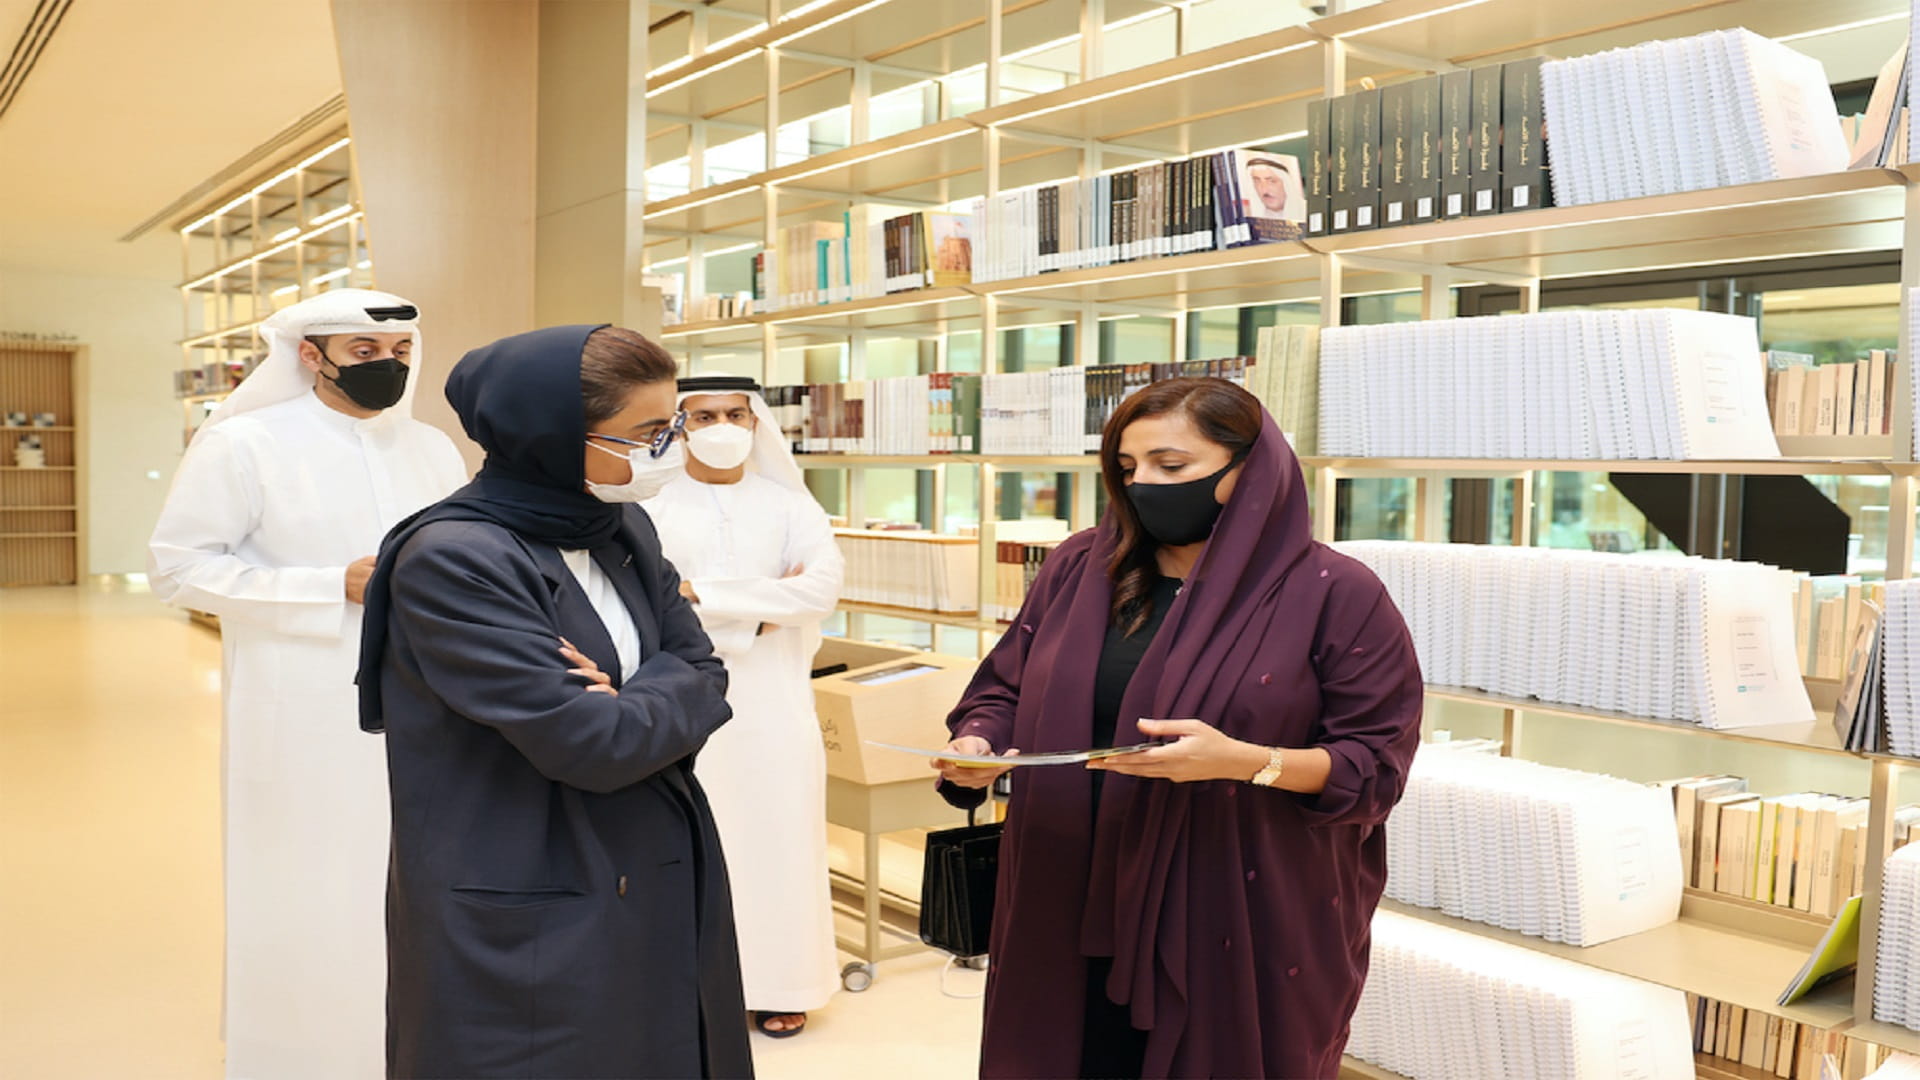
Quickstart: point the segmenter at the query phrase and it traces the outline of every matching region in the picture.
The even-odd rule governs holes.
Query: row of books
[[[1897,850],[1886,864],[1882,892],[1874,990],[1874,1015],[1879,1020],[1920,1031],[1920,845],[1910,845]]]
[[[1551,205],[1548,133],[1542,114],[1542,58],[1530,58],[1363,90],[1308,105],[1306,188],[1306,235],[1318,236]]]
[[[1489,1080],[1493,1078],[1563,1078],[1567,1080],[1681,1079],[1695,1076],[1684,993],[1573,961],[1382,910],[1373,919],[1370,970],[1352,1021],[1346,1054],[1412,1080]]]
[[[858,530],[840,529],[834,535],[847,565],[840,597],[846,601],[938,613],[965,613],[978,611],[978,539],[915,531]]]
[[[1047,557],[1058,545],[1058,541],[1034,542],[1002,541],[997,544],[997,574],[993,609],[988,616],[1004,623],[1011,623],[1016,619]]]
[[[1886,1048],[1847,1036],[1839,1031],[1805,1025],[1757,1010],[1750,1010],[1709,998],[1686,995],[1692,1024],[1694,1050],[1702,1056],[1783,1080],[1866,1080],[1870,1073],[1888,1059]]]
[[[1215,152],[1000,194],[986,201],[981,211],[981,252],[973,280],[987,282],[1113,265],[1138,260],[1299,239],[1307,212],[1298,157],[1256,149],[1238,149]]]
[[[1248,367],[1244,386],[1262,402],[1299,456],[1313,456],[1318,453],[1318,405],[1320,378],[1320,328],[1316,326],[1289,325],[1261,328],[1254,362]]]
[[[1641,783],[1499,755],[1499,742],[1428,742],[1417,752],[1401,802],[1394,809],[1387,828],[1388,898],[1550,941],[1584,947],[1647,931],[1677,919],[1684,885],[1676,846],[1668,840],[1674,820],[1666,793]]]
[[[1690,887],[1825,917],[1837,915],[1850,898],[1863,894],[1869,854],[1866,836],[1868,800],[1810,793],[1766,797],[1749,791],[1745,778],[1701,775],[1670,784],[1679,845]],[[1920,807],[1908,806],[1897,811],[1896,843],[1904,847],[1920,819]]]
[[[1662,41],[1544,64],[1541,77],[1546,123],[1552,133],[1552,179],[1556,200],[1562,205],[1579,205],[1843,171],[1851,158],[1825,70],[1819,61],[1743,28]]]
[[[1217,377],[1246,386],[1252,359],[1233,357],[1173,364],[1070,366],[1028,372],[994,374],[952,373],[769,388],[766,395],[796,453],[898,456],[940,454],[1079,455],[1097,452],[1105,424],[1125,398],[1142,387],[1175,377]]]
[[[1801,672],[1808,677],[1835,680],[1846,678],[1849,650],[1863,626],[1877,625],[1879,614],[1885,610],[1886,587],[1881,583],[1863,582],[1858,576],[1802,576],[1799,581],[1794,603],[1795,637]]]
[[[963,614],[979,612],[979,536],[934,533],[916,529],[871,528],[859,529],[836,528],[836,540],[847,564],[841,599],[917,612]],[[996,580],[993,607],[983,615],[1010,622],[1046,553],[1067,537],[1068,522],[1053,518],[1032,518],[996,524],[997,555],[1005,572]]]
[[[1886,607],[1883,615],[1881,661],[1883,673],[1882,695],[1885,711],[1885,739],[1887,752],[1908,757],[1920,757],[1920,579],[1887,581],[1885,588]]]
[[[1319,449],[1333,456],[1533,459],[1659,460],[1772,458],[1780,456],[1766,407],[1754,319],[1726,314],[1676,310],[1607,310],[1514,315],[1326,329],[1321,336]]]
[[[1768,406],[1776,436],[1870,436],[1890,434],[1897,381],[1897,352],[1875,349],[1862,360],[1816,365],[1813,356],[1772,350],[1766,354]]]
[[[850,205],[836,221],[812,221],[779,230],[777,250],[770,261],[765,251],[756,256],[754,295],[764,309],[779,310],[864,299],[923,288],[964,285],[973,281],[974,234],[982,203],[974,199],[965,212],[897,212],[879,205]]]
[[[1689,722],[1715,729],[1814,722],[1814,711],[1794,657],[1793,574],[1757,563],[1667,555],[1384,541],[1347,541],[1336,548],[1370,567],[1380,578],[1408,623],[1427,682],[1646,718]]]

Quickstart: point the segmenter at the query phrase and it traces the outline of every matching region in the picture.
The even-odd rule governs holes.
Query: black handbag
[[[920,934],[922,943],[962,959],[984,957],[988,952],[999,863],[999,848],[1003,827],[1000,822],[945,830],[928,834],[921,891]]]

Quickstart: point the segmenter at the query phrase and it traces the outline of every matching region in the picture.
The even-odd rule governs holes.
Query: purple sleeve
[[[1047,560],[1012,625],[982,661],[962,698],[946,720],[952,737],[977,736],[985,738],[997,754],[1011,749],[1020,692],[1035,633],[1050,604],[1084,564],[1083,552],[1090,546],[1091,533],[1083,533],[1063,543]],[[943,796],[957,807],[970,808],[985,800],[986,791],[960,788],[943,782],[940,786]]]
[[[1313,825],[1376,825],[1384,823],[1405,788],[1408,769],[1419,741],[1425,690],[1414,647],[1401,615],[1379,583],[1368,574],[1369,590],[1337,590],[1329,599],[1326,629],[1317,648],[1323,711],[1317,745],[1331,754],[1331,771],[1324,791],[1298,800]],[[1359,591],[1363,594],[1344,604],[1339,597],[1342,591]]]

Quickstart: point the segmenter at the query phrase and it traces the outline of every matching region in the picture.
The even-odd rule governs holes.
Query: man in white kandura
[[[735,718],[711,738],[695,765],[718,823],[732,882],[746,1002],[758,1030],[781,1039],[800,1033],[809,1011],[825,1005],[839,985],[826,851],[825,756],[813,702],[810,668],[821,639],[819,624],[835,611],[845,567],[826,514],[808,491],[777,421],[752,379],[708,376],[680,380],[680,398],[687,440],[686,472],[644,505],[660,533],[663,548],[731,677],[727,697]]]
[[[198,431],[182,462],[149,546],[153,591],[172,604],[219,615],[223,635],[226,1075],[231,1080],[357,1080],[385,1075],[385,885],[390,838],[385,745],[359,730],[355,685],[363,590],[383,535],[401,519],[446,496],[466,480],[461,458],[446,435],[410,417],[420,349],[415,307],[394,295],[366,290],[337,289],[282,309],[261,326],[270,351],[259,366]]]

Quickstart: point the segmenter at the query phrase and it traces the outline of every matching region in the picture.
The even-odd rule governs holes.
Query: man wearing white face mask
[[[747,1005],[760,1032],[779,1039],[800,1033],[808,1012],[824,1005],[839,985],[826,855],[824,751],[813,706],[810,674],[823,620],[833,614],[845,569],[826,514],[808,492],[777,422],[752,379],[706,375],[679,381],[687,453],[684,474],[643,505],[657,526],[665,554],[682,576],[681,587],[731,674],[727,697],[735,718],[708,741],[695,770],[708,794],[729,861]]]

